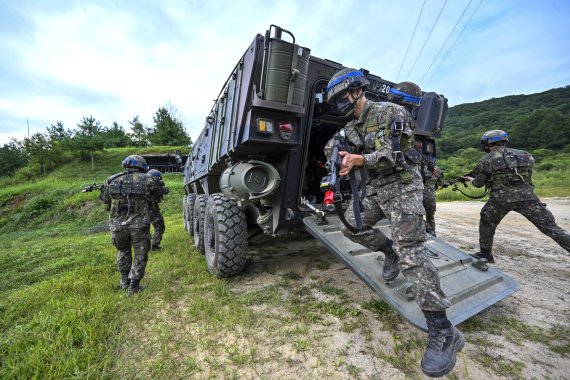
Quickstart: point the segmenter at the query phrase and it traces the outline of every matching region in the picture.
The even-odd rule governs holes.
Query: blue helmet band
[[[498,136],[490,137],[486,137],[486,141],[489,142],[494,142],[503,140],[504,138],[508,138],[508,135],[505,133]]]
[[[416,97],[398,90],[394,88],[391,88],[389,93],[402,97],[402,101],[405,102],[415,104],[419,106],[421,102],[421,97]]]
[[[353,71],[348,73],[337,78],[333,81],[327,86],[326,90],[327,94],[332,88],[345,80],[346,80],[352,77],[365,77],[363,73],[359,71]]]
[[[125,159],[124,161],[123,159],[122,165],[128,167],[132,166],[136,167],[140,167],[146,169],[148,169],[148,165],[146,163],[131,159]]]

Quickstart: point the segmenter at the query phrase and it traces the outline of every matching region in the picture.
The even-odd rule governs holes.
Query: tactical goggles
[[[398,90],[394,88],[391,88],[390,91],[391,94],[396,95],[402,97],[402,101],[405,102],[413,104],[419,106],[421,102],[421,97],[416,97]]]
[[[133,166],[134,167],[141,167],[145,169],[148,169],[148,165],[146,163],[135,160],[130,159],[128,160],[124,160],[122,163],[123,166],[129,167]]]
[[[331,102],[332,99],[341,92],[347,89],[355,82],[356,82],[358,77],[365,78],[364,74],[359,71],[352,71],[337,78],[330,83],[329,84],[326,89],[327,98],[327,102]]]
[[[505,138],[509,139],[507,133],[504,133],[499,135],[498,136],[488,137],[485,138],[486,142],[494,142],[503,140]]]

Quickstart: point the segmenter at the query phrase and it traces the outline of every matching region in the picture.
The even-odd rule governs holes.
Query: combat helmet
[[[370,83],[369,81],[361,71],[350,68],[346,68],[339,71],[332,76],[327,86],[326,91],[327,103],[334,105],[336,104],[339,109],[342,109],[337,103],[341,95],[348,91],[354,90],[358,88],[366,88]]]
[[[122,166],[125,168],[139,169],[140,170],[146,172],[149,168],[147,164],[145,159],[141,156],[137,155],[128,155],[122,162]]]
[[[155,169],[150,169],[147,174],[151,176],[152,176],[156,177],[160,179],[162,177],[162,173],[159,170]]]
[[[508,135],[505,131],[501,130],[492,130],[484,133],[480,140],[480,144],[483,146],[494,143],[501,143],[505,144],[509,141],[508,136]]]
[[[420,106],[422,96],[422,92],[420,87],[416,83],[405,81],[407,82],[402,82],[391,88],[388,95],[388,99],[393,102],[404,105],[408,105],[416,107]]]

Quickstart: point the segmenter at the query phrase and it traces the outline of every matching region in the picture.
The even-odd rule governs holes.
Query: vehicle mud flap
[[[438,270],[442,289],[446,294],[452,305],[447,311],[448,318],[454,324],[458,324],[514,293],[520,286],[510,277],[493,267],[489,267],[485,271],[473,264],[475,258],[435,237],[429,237],[425,244],[427,255]],[[384,260],[384,253],[374,252],[346,238],[340,230],[341,223],[336,215],[328,214],[322,221],[315,214],[304,218],[305,228],[373,290],[387,303],[413,325],[425,331],[427,327],[424,315],[409,290],[409,284],[402,274],[392,281],[385,281],[382,277],[382,268]],[[390,238],[390,227],[386,220],[376,226]]]

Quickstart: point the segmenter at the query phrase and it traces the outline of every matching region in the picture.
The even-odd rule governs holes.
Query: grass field
[[[149,286],[140,294],[128,299],[118,285],[115,250],[105,229],[107,217],[103,204],[98,200],[98,192],[80,193],[82,186],[102,181],[111,174],[120,171],[120,162],[131,151],[118,148],[96,156],[96,171],[91,171],[89,162],[74,161],[45,177],[26,181],[11,179],[0,182],[0,379],[188,378],[195,374],[211,377],[236,378],[243,367],[253,367],[252,363],[262,357],[253,344],[244,349],[242,338],[244,331],[263,331],[277,342],[286,337],[292,344],[292,350],[300,355],[311,346],[318,345],[318,338],[308,339],[306,325],[325,316],[341,318],[347,331],[363,324],[359,311],[346,306],[342,292],[326,281],[314,280],[321,293],[335,295],[340,302],[307,297],[308,289],[300,287],[296,296],[287,303],[285,315],[269,317],[254,310],[261,304],[268,307],[282,302],[281,290],[297,280],[295,273],[282,274],[278,285],[254,291],[245,291],[237,295],[229,289],[236,279],[222,280],[207,273],[204,257],[194,250],[191,239],[183,229],[181,213],[182,177],[178,175],[164,175],[166,185],[172,189],[161,205],[167,228],[161,251],[151,253],[144,282]],[[542,178],[538,174],[536,183],[546,185],[538,194],[570,196],[570,191],[555,179]],[[397,316],[393,311],[383,309],[379,301],[362,306],[374,311],[391,324]],[[422,345],[414,340],[411,350],[400,361],[416,360]],[[345,374],[358,378],[358,371],[345,364]],[[447,190],[439,196],[441,200],[453,200],[454,193]],[[251,334],[253,342],[265,339],[263,335]],[[157,151],[172,151],[171,147]]]

